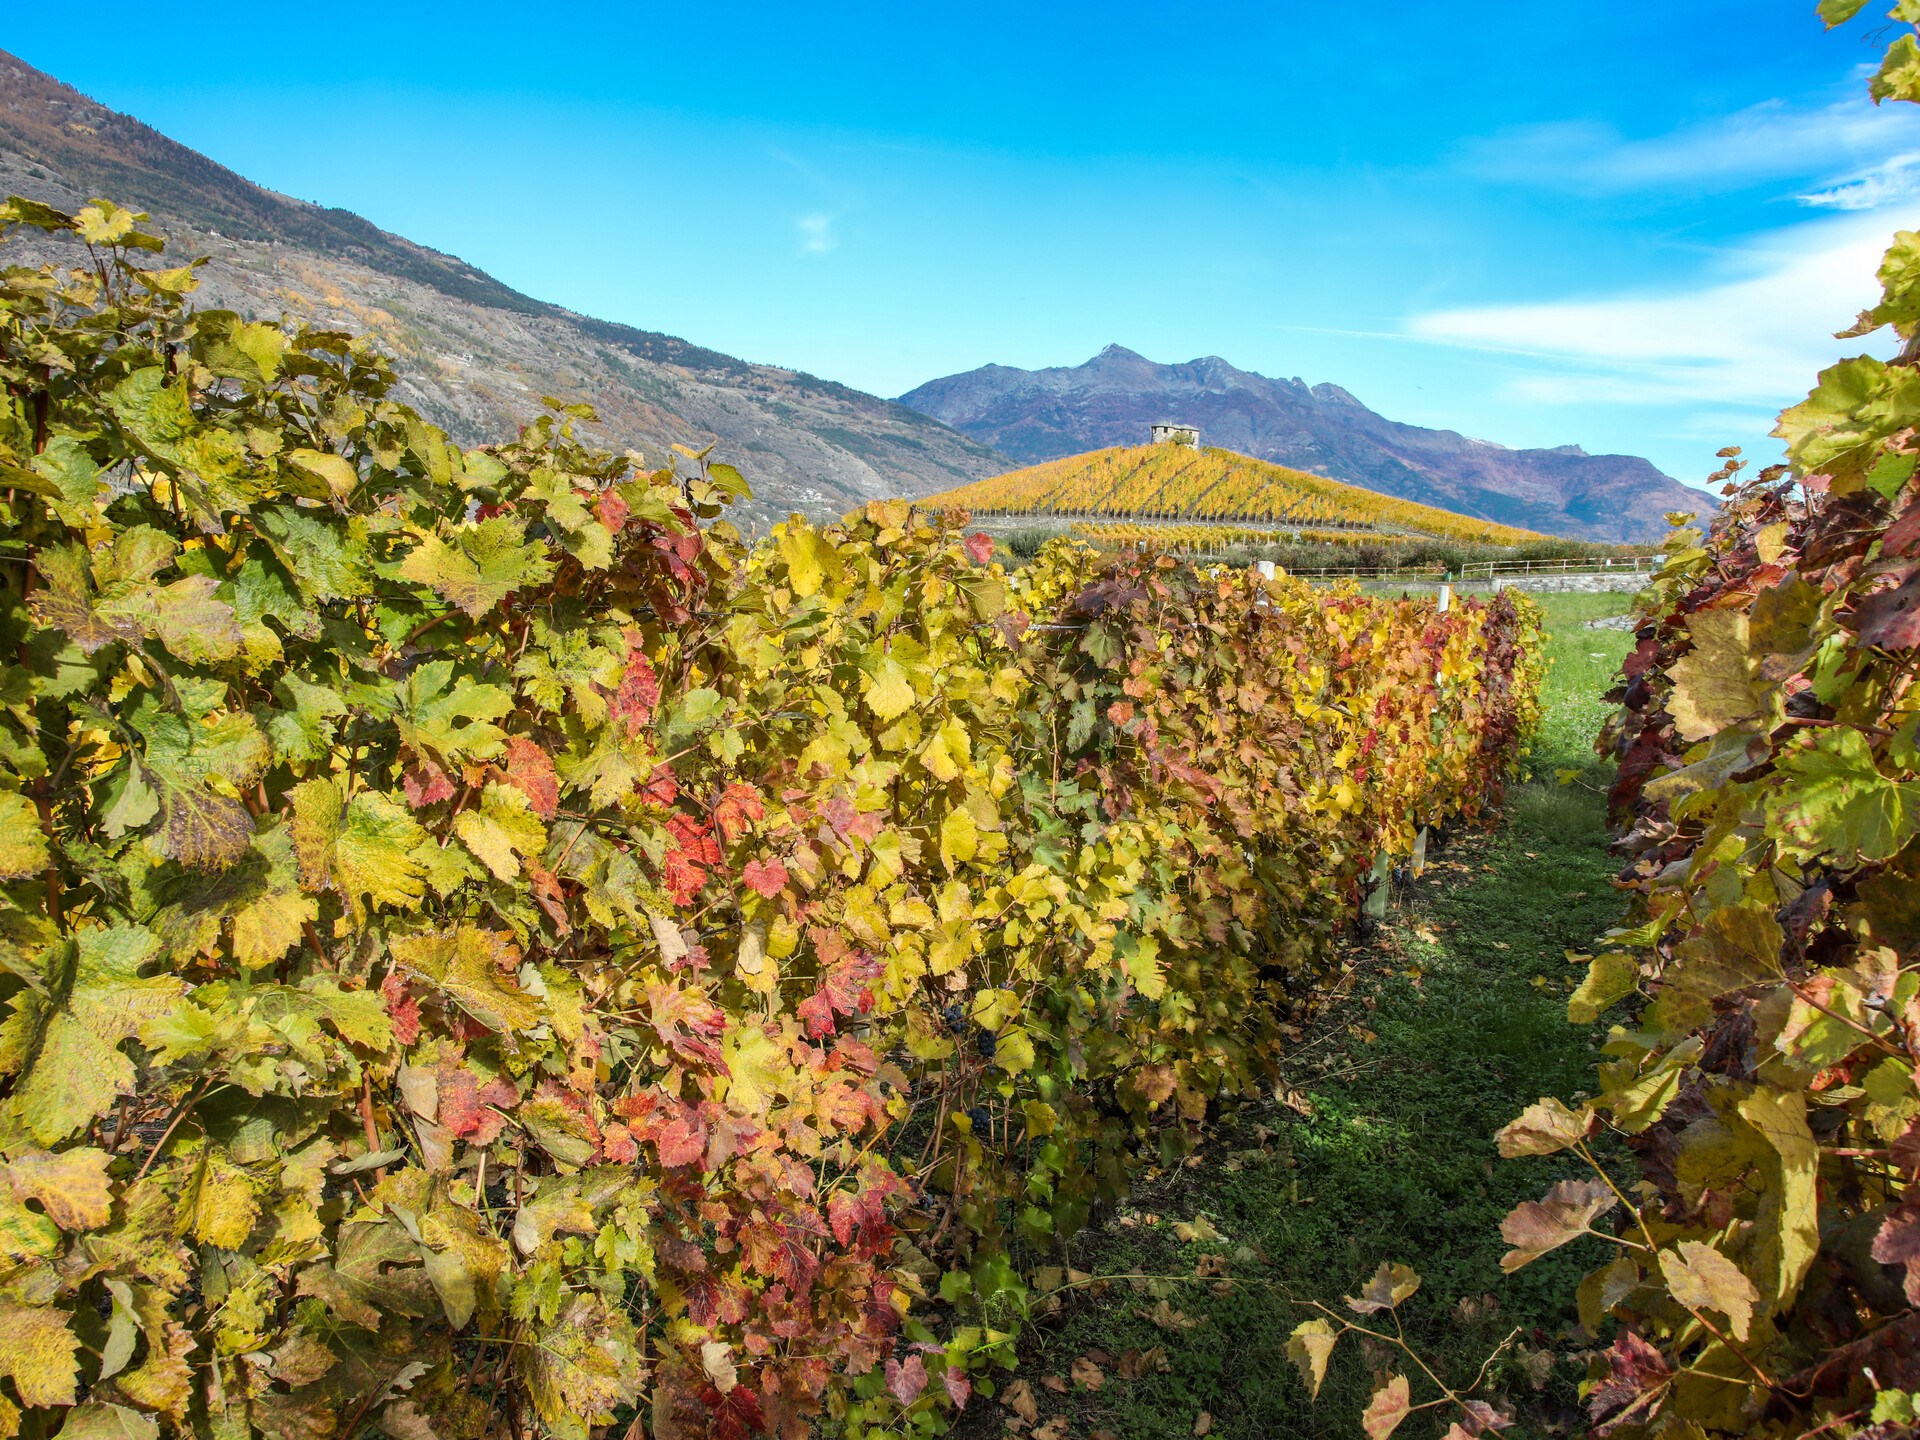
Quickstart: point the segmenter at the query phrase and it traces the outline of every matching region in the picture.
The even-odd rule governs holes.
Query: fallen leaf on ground
[[[1469,1400],[1462,1403],[1467,1423],[1455,1420],[1441,1440],[1478,1440],[1509,1428],[1514,1424],[1513,1419],[1484,1401]]]
[[[1031,1440],[1066,1440],[1068,1433],[1068,1420],[1063,1416],[1057,1416],[1032,1431]]]
[[[1199,1322],[1181,1311],[1174,1309],[1163,1299],[1158,1302],[1151,1312],[1139,1312],[1160,1328],[1181,1330],[1194,1328]]]
[[[1038,1415],[1038,1407],[1030,1385],[1025,1379],[1015,1381],[1002,1392],[1000,1399],[1001,1405],[1012,1411],[1030,1424],[1036,1422]]]
[[[1221,1234],[1204,1215],[1200,1215],[1190,1222],[1177,1222],[1172,1226],[1176,1237],[1184,1243],[1217,1240],[1224,1238]]]
[[[1191,1432],[1195,1437],[1204,1436],[1210,1433],[1213,1427],[1213,1418],[1208,1411],[1202,1410],[1196,1417]]]
[[[1069,1388],[1068,1382],[1063,1377],[1055,1375],[1042,1376],[1041,1384],[1046,1388],[1057,1393],[1066,1393]]]
[[[1072,1364],[1070,1372],[1073,1381],[1089,1390],[1098,1390],[1104,1385],[1105,1375],[1100,1366],[1085,1355],[1076,1359]]]
[[[1538,1350],[1523,1354],[1521,1363],[1535,1392],[1542,1391],[1551,1378],[1557,1358],[1552,1351]]]

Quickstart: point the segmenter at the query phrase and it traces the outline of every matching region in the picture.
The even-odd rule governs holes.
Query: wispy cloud
[[[1727,406],[1762,414],[1805,394],[1817,369],[1863,347],[1861,341],[1837,341],[1831,336],[1879,296],[1874,274],[1896,221],[1920,222],[1920,209],[1908,206],[1908,213],[1847,216],[1803,224],[1755,243],[1735,257],[1726,278],[1678,293],[1632,293],[1547,303],[1450,309],[1414,316],[1407,333],[1430,342],[1515,356],[1522,362],[1508,386],[1509,397],[1534,403],[1678,407]]]
[[[816,212],[800,216],[797,222],[801,253],[811,255],[825,255],[839,246],[839,237],[835,228],[835,216],[822,212]]]
[[[1804,205],[1844,211],[1876,210],[1920,197],[1920,152],[1907,152],[1892,157],[1881,163],[1834,179],[1823,188],[1797,197]]]
[[[1467,143],[1456,152],[1454,162],[1462,171],[1487,179],[1604,195],[1685,187],[1690,192],[1737,190],[1770,182],[1815,183],[1837,189],[1865,181],[1875,168],[1920,154],[1920,114],[1907,106],[1876,107],[1862,98],[1811,108],[1771,102],[1646,138],[1630,139],[1608,124],[1586,121],[1556,122],[1513,129]],[[1847,192],[1865,200],[1878,193],[1867,187]],[[1838,208],[1863,208],[1808,196],[1809,203],[1832,203]]]

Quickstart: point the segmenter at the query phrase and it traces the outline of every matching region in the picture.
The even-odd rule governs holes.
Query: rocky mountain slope
[[[928,382],[900,400],[1027,464],[1145,440],[1152,422],[1174,420],[1199,425],[1205,443],[1466,515],[1562,536],[1605,541],[1651,541],[1665,533],[1664,512],[1707,513],[1714,502],[1702,492],[1683,486],[1639,457],[1588,454],[1576,446],[1519,451],[1451,432],[1406,425],[1381,417],[1337,385],[1270,378],[1243,371],[1216,357],[1163,366],[1115,344],[1081,366],[1028,370],[994,365]]]
[[[1012,468],[993,450],[910,408],[795,371],[743,361],[672,337],[583,316],[519,293],[464,262],[379,229],[362,217],[270,192],[132,118],[110,110],[0,50],[0,194],[20,194],[67,209],[100,195],[151,214],[175,258],[209,255],[198,299],[265,319],[286,314],[375,336],[400,364],[407,400],[467,443],[499,437],[538,413],[543,395],[592,402],[601,415],[596,441],[659,459],[669,444],[707,445],[743,470],[759,496],[758,518],[790,508],[835,514],[868,497],[925,494]],[[30,232],[7,244],[0,264],[59,258]]]

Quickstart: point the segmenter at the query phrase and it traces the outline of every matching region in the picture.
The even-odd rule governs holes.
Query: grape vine
[[[1198,572],[1161,553],[1103,559],[1063,541],[1010,577],[960,513],[885,501],[824,529],[795,518],[749,548],[724,517],[744,478],[701,453],[653,471],[580,442],[584,407],[554,407],[508,443],[463,449],[394,398],[394,371],[366,341],[192,307],[193,267],[159,268],[137,216],[101,200],[70,216],[15,198],[0,217],[73,243],[76,264],[0,276],[0,574],[0,1434],[471,1437],[489,1435],[805,1436],[823,1416],[848,1433],[937,1433],[1004,1360],[1027,1301],[1023,1271],[1124,1190],[1134,1165],[1190,1147],[1212,1106],[1261,1083],[1378,855],[1406,851],[1421,824],[1480,812],[1514,764],[1535,714],[1537,617],[1512,598],[1453,608]]]
[[[1627,1006],[1607,1041],[1596,1095],[1571,1103],[1543,1098],[1500,1133],[1507,1155],[1572,1154],[1589,1172],[1518,1208],[1504,1224],[1512,1270],[1561,1245],[1598,1234],[1610,1251],[1579,1291],[1581,1318],[1591,1330],[1618,1321],[1587,1395],[1596,1434],[1893,1438],[1913,1434],[1920,1407],[1920,927],[1912,900],[1920,868],[1920,695],[1913,686],[1920,611],[1920,487],[1915,486],[1920,233],[1899,233],[1880,267],[1883,297],[1847,334],[1892,327],[1903,344],[1892,362],[1853,357],[1824,371],[1809,398],[1779,417],[1789,462],[1742,482],[1737,450],[1723,451],[1727,502],[1705,539],[1681,532],[1639,606],[1637,640],[1614,697],[1623,707],[1601,741],[1621,762],[1611,797],[1633,913],[1601,942],[1569,1010],[1581,1022]],[[1890,13],[1904,28],[1871,85],[1874,99],[1920,100],[1919,8],[1905,0]],[[1613,1172],[1595,1138],[1610,1131],[1640,1162],[1637,1180]],[[1829,25],[1852,19],[1864,0],[1825,0]]]

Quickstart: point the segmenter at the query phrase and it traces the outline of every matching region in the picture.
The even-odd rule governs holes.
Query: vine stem
[[[387,1388],[383,1385],[376,1385],[368,1389],[345,1428],[340,1432],[344,1440],[351,1440],[370,1406]]]
[[[1789,979],[1785,982],[1788,988],[1794,995],[1812,1008],[1858,1033],[1898,1060],[1907,1060],[1907,1054],[1882,1036],[1846,1016],[1839,1014],[1807,993],[1799,982]]]
[[[1683,1305],[1691,1316],[1744,1364],[1754,1375],[1759,1382],[1770,1391],[1780,1389],[1779,1384],[1742,1351],[1729,1337],[1697,1310]]]
[[[134,1178],[135,1185],[144,1178],[169,1143],[177,1128],[191,1110],[213,1085],[211,1076],[201,1079],[177,1105],[167,1125],[141,1165]]]
[[[302,920],[302,929],[304,937],[318,960],[324,965],[328,963],[328,954],[312,920]]]
[[[1402,1351],[1442,1393],[1446,1399],[1465,1408],[1459,1395],[1444,1383],[1405,1340],[1396,1309],[1391,1310],[1396,1326],[1396,1334],[1390,1335],[1359,1324],[1345,1318],[1322,1302],[1312,1301],[1313,1306],[1339,1322],[1347,1328],[1394,1346]]]
[[[1593,1156],[1584,1139],[1575,1142],[1575,1149],[1607,1186],[1626,1210],[1632,1215],[1646,1242],[1646,1248],[1652,1254],[1657,1255],[1659,1247],[1651,1233],[1640,1210],[1619,1188],[1608,1173]]]
[[[360,1102],[360,1112],[370,1155],[379,1151],[378,1134],[374,1119],[370,1075],[363,1072]],[[382,1166],[375,1169],[376,1183],[383,1182],[386,1177],[386,1167]]]
[[[457,607],[450,607],[449,609],[438,614],[430,616],[412,629],[403,639],[396,649],[403,650],[415,641],[428,630],[455,614],[461,613]]]

